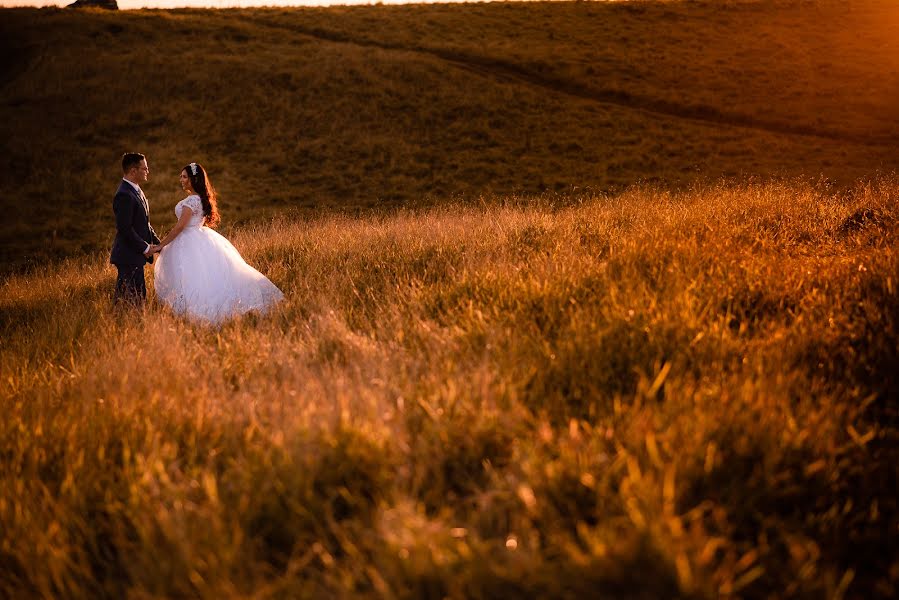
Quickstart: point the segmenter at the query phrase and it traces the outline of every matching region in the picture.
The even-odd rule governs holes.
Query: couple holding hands
[[[122,158],[123,179],[112,201],[117,230],[109,261],[119,269],[114,296],[117,304],[125,302],[142,307],[147,295],[144,268],[158,254],[154,267],[155,295],[176,313],[195,321],[219,324],[232,317],[251,311],[265,311],[283,298],[281,291],[267,278],[246,263],[234,246],[225,238],[213,230],[219,220],[215,190],[204,168],[195,161],[185,166],[180,175],[181,187],[188,195],[174,207],[178,223],[160,240],[150,223],[148,201],[140,186],[149,180],[149,168],[145,155],[138,153],[125,153]]]

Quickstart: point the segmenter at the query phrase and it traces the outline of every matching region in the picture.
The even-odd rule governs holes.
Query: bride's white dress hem
[[[210,228],[205,227],[201,199],[196,195],[190,195],[175,206],[176,216],[180,219],[183,210],[192,210],[191,221],[174,240],[162,249],[154,268],[154,285],[157,297],[177,314],[196,321],[219,324],[233,317],[253,311],[265,312],[283,298],[282,292],[266,277],[246,263],[234,246],[225,238]]]

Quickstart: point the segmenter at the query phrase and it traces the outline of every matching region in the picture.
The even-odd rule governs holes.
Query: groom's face
[[[136,166],[132,168],[131,173],[131,179],[139,184],[145,183],[149,178],[149,168],[146,159],[144,159]]]

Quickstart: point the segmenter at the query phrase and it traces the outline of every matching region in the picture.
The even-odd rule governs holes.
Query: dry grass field
[[[122,319],[110,308],[113,275],[102,253],[10,278],[0,287],[0,403],[0,592],[7,597],[230,597],[535,598],[893,597],[899,587],[896,398],[899,393],[898,180],[886,179],[845,192],[793,182],[703,186],[679,193],[639,188],[609,197],[446,206],[360,218],[333,216],[240,229],[233,236],[238,248],[285,292],[287,299],[270,317],[251,316],[215,330],[182,322],[154,303],[140,318]]]
[[[136,149],[148,154],[153,175],[147,187],[155,223],[165,229],[173,223],[172,208],[179,198],[178,171],[192,159],[204,163],[219,186],[228,223],[262,221],[274,214],[438,204],[490,195],[612,191],[645,180],[675,189],[699,178],[822,175],[844,186],[899,166],[899,9],[892,0],[715,2],[559,3],[377,6],[346,8],[77,12],[56,9],[0,11],[0,259],[2,272],[111,245],[111,201],[122,151]]]
[[[0,15],[0,598],[891,598],[899,595],[899,205],[899,95],[899,9],[886,0],[482,4],[343,8],[105,12],[10,9]],[[162,232],[172,226],[179,170],[192,159],[205,163],[221,194],[225,233],[247,259],[283,290],[287,299],[268,316],[251,315],[214,329],[180,320],[154,301],[141,313],[116,313],[110,303],[115,272],[108,262],[118,161],[126,148],[150,155],[152,222]]]

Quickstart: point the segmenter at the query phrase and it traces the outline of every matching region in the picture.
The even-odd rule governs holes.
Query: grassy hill
[[[613,197],[587,195],[575,203],[507,197],[503,205],[458,204],[385,216],[322,216],[303,222],[282,221],[232,232],[237,248],[286,292],[286,300],[271,316],[238,320],[217,330],[189,325],[154,304],[141,318],[121,319],[109,306],[114,274],[103,251],[0,283],[0,597],[216,598],[892,598],[899,587],[897,529],[899,274],[899,180],[892,178],[846,190],[792,183],[699,186],[680,193],[641,187]]]
[[[0,590],[0,597],[407,598],[771,598],[890,598],[898,595],[898,316],[899,9],[889,0],[808,2],[511,3],[341,8],[103,12],[23,9],[0,10]],[[273,315],[241,319],[215,330],[180,321],[154,302],[139,318],[123,319],[110,307],[114,270],[107,264],[120,154],[136,148],[150,157],[148,193],[157,230],[173,225],[180,167],[194,159],[206,164],[222,195],[225,235],[287,295]]]
[[[32,263],[109,247],[112,227],[110,203],[123,150],[147,152],[153,175],[147,190],[159,230],[172,225],[171,208],[178,199],[177,172],[192,159],[205,163],[221,191],[226,223],[240,223],[293,211],[350,210],[430,204],[502,194],[614,190],[645,179],[674,189],[698,178],[787,175],[823,176],[843,185],[897,168],[899,132],[899,10],[891,0],[812,2],[509,3],[290,9],[139,11],[110,12],[10,9],[0,11],[0,259],[4,273]]]

